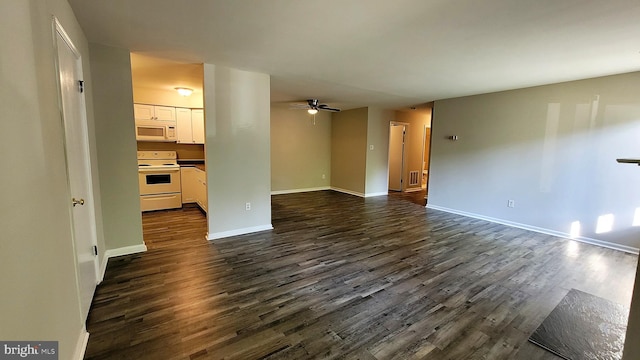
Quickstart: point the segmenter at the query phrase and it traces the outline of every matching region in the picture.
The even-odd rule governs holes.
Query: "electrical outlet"
[[[326,178],[325,174],[322,174],[322,179],[325,179]]]
[[[508,200],[507,206],[510,208],[514,208],[515,206],[515,201],[513,200]]]
[[[248,201],[245,205],[245,209],[248,211],[251,210],[251,203],[249,202]]]

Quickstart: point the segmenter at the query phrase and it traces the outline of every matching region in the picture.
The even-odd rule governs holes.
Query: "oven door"
[[[162,194],[171,193],[178,193],[181,191],[180,176],[180,172],[179,167],[172,167],[167,169],[149,168],[151,169],[139,168],[139,181],[140,195]]]

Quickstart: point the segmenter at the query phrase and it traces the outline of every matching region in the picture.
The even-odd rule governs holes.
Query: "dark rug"
[[[572,360],[620,360],[622,356],[629,311],[626,307],[610,301],[572,288],[568,293],[530,337],[529,341],[565,359]]]

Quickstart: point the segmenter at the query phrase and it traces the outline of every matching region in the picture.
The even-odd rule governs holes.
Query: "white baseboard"
[[[74,360],[83,360],[86,350],[89,338],[89,333],[85,330],[87,329],[83,327],[82,331],[77,341],[74,352],[73,357]]]
[[[331,190],[356,196],[365,198],[365,194],[362,193],[349,190],[336,187],[330,187]]]
[[[136,245],[124,247],[113,249],[109,249],[105,251],[100,268],[101,273],[99,279],[99,283],[103,280],[109,258],[120,256],[133,254],[135,253],[146,252],[147,248],[145,244],[139,244],[141,245]]]
[[[426,208],[442,211],[455,214],[478,219],[522,229],[540,233],[564,238],[602,247],[620,251],[637,255],[640,253],[640,249],[637,248],[586,237],[571,237],[569,233],[565,233],[557,231],[519,223],[501,219],[489,217],[477,214],[448,208],[435,205],[427,204]]]
[[[309,192],[318,191],[329,190],[332,188],[328,186],[327,186],[322,187],[307,188],[283,190],[271,191],[271,195],[276,195],[287,194],[296,193]]]
[[[232,230],[207,234],[207,240],[211,241],[212,240],[241,235],[257,232],[271,230],[273,229],[273,226],[270,224],[266,225],[263,225]]]
[[[388,191],[384,192],[370,193],[368,193],[363,196],[366,198],[371,197],[384,196],[388,195]]]

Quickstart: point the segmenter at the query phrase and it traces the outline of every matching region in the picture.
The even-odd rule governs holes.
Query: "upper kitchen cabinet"
[[[204,130],[204,115],[202,109],[196,109],[176,108],[177,124],[177,142],[185,144],[204,144],[205,139]]]
[[[134,114],[135,120],[148,120],[171,121],[176,121],[176,109],[173,107],[160,106],[143,104],[134,104]]]
[[[192,109],[192,125],[193,137],[194,143],[199,144],[205,144],[205,132],[204,117],[204,113],[203,109]]]

